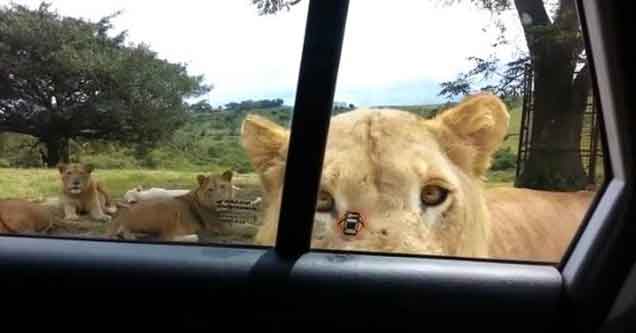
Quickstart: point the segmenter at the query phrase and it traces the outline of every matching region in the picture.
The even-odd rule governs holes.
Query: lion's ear
[[[226,170],[221,176],[222,179],[228,182],[231,182],[233,175],[233,171],[231,170]]]
[[[59,162],[56,166],[56,167],[62,175],[66,169],[67,165],[65,163],[61,162]]]
[[[197,177],[197,181],[200,186],[203,186],[205,182],[209,179],[209,177],[199,174]]]
[[[255,115],[248,115],[244,120],[241,126],[241,143],[245,150],[252,165],[263,181],[266,190],[270,190],[274,186],[278,186],[277,180],[280,176],[286,161],[287,145],[289,137],[289,131],[283,127],[263,117]],[[279,179],[278,182],[283,182]]]
[[[490,166],[492,157],[503,141],[508,130],[510,115],[505,105],[498,97],[485,93],[466,98],[457,105],[439,114],[434,119],[440,128],[443,137],[441,141],[446,147],[448,155],[454,162],[468,170],[476,176],[483,176]]]
[[[93,172],[95,168],[94,165],[89,163],[90,164],[85,164],[84,168],[87,173],[91,173]]]

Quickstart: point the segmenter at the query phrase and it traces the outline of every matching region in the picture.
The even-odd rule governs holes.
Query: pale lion
[[[153,199],[172,198],[186,194],[191,190],[179,189],[168,189],[158,188],[154,187],[149,189],[145,189],[141,186],[136,186],[135,188],[128,191],[124,194],[123,198],[125,202],[130,203],[136,203],[141,201]]]
[[[504,103],[494,95],[480,94],[466,98],[454,107],[442,112],[430,120],[404,111],[389,109],[360,109],[338,115],[331,119],[323,169],[312,244],[314,248],[389,252],[416,254],[549,261],[559,261],[580,223],[592,197],[591,192],[569,193],[554,193],[510,188],[484,191],[484,177],[490,165],[492,156],[502,142],[508,130],[509,114]],[[288,130],[262,117],[250,114],[244,121],[241,129],[242,143],[261,180],[265,193],[264,224],[256,238],[257,244],[272,245],[276,236],[276,228],[289,135]],[[344,232],[345,223],[340,222],[346,212],[357,212],[363,217],[359,232]],[[317,233],[321,223],[324,227],[324,235]]]

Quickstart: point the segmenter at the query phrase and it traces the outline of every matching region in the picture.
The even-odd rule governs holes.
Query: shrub
[[[491,170],[497,171],[502,170],[506,170],[515,169],[516,165],[517,156],[511,151],[510,147],[506,147],[505,149],[501,149],[496,152],[494,156],[493,162],[491,168]]]
[[[89,163],[93,164],[96,168],[101,169],[134,169],[140,166],[137,160],[131,155],[127,154],[123,151],[115,151],[107,153],[89,154],[84,154],[81,158],[81,162],[85,163]]]

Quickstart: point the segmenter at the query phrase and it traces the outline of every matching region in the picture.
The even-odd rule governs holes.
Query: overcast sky
[[[288,12],[284,11],[274,16],[259,16],[250,0],[190,0],[168,1],[130,0],[52,0],[53,7],[62,15],[80,17],[95,20],[121,9],[124,13],[114,20],[115,31],[128,30],[130,41],[148,43],[161,57],[170,61],[187,63],[190,74],[204,74],[207,83],[215,86],[206,98],[214,105],[247,99],[283,98],[287,104],[293,104],[302,47],[308,0],[303,1]],[[458,73],[469,68],[467,56],[485,56],[492,52],[491,44],[495,35],[494,29],[483,31],[492,21],[489,13],[466,6],[443,7],[438,1],[412,0],[353,0],[350,6],[336,95],[336,100],[360,105],[415,104],[436,103],[442,101],[438,95],[440,82],[454,78]],[[508,58],[519,48],[524,49],[521,27],[513,10],[506,15],[508,37],[516,42],[497,51],[502,57]],[[34,8],[40,0],[14,0]],[[10,1],[0,0],[0,4],[5,5]]]

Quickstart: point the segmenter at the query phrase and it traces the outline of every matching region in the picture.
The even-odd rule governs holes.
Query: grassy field
[[[160,187],[174,189],[190,189],[196,187],[196,177],[201,172],[183,171],[149,170],[98,170],[94,171],[93,176],[104,183],[115,199],[121,198],[126,191],[138,185],[146,187]],[[12,169],[0,168],[0,198],[21,198],[41,200],[59,195],[61,183],[57,169]],[[258,178],[252,174],[236,175],[235,183],[245,189],[246,192],[254,192],[253,187],[258,187]]]
[[[105,183],[112,195],[116,198],[121,198],[126,191],[136,186],[187,189],[193,188],[196,184],[196,175],[201,173],[185,168],[163,166],[158,169],[133,168],[111,169],[107,167],[98,167],[94,172],[95,177]],[[57,169],[21,168],[0,168],[0,198],[25,198],[39,200],[55,196],[59,193],[60,184]],[[238,142],[236,136],[226,130],[241,117],[235,115],[230,119],[223,118],[226,114],[220,115],[216,114],[201,119],[191,124],[187,131],[188,135],[184,135],[185,141],[197,140],[203,142],[202,146],[207,149],[197,150],[193,154],[199,156],[210,154],[217,157],[232,157],[227,161],[207,161],[206,165],[236,164],[236,160],[244,160],[233,156],[240,156],[238,144],[232,145],[224,141],[219,145],[217,136],[223,136],[223,140],[233,140]],[[514,173],[514,169],[489,172],[487,186],[508,186],[512,184]],[[237,184],[246,186],[246,191],[238,195],[246,196],[256,196],[258,191],[258,178],[253,174],[240,174],[236,179]],[[520,125],[521,111],[520,107],[516,107],[511,110],[511,116],[509,134],[518,134]],[[509,147],[511,151],[516,154],[518,146],[519,136],[511,135],[504,141],[503,148]],[[412,106],[403,108],[424,115],[432,110],[433,106]],[[173,160],[179,160],[182,156],[173,156],[167,153],[164,159]],[[273,118],[284,121],[274,117],[283,111],[276,109],[267,111],[273,114]],[[234,150],[223,150],[218,147],[234,147]],[[115,155],[113,159],[121,159],[120,155]],[[209,172],[219,172],[222,170],[214,169]],[[219,123],[223,129],[217,129]],[[185,171],[171,171],[177,169]]]
[[[94,177],[104,183],[115,199],[120,199],[126,191],[138,185],[142,185],[147,188],[152,187],[159,187],[175,189],[190,189],[196,187],[196,177],[200,172],[182,171],[132,170],[94,170]],[[39,201],[57,196],[60,190],[60,180],[56,169],[14,169],[0,168],[0,199],[9,198],[22,198]],[[240,174],[235,177],[234,181],[241,189],[236,198],[252,199],[260,195],[259,180],[255,174]],[[499,171],[491,173],[487,186],[510,186],[513,171]]]

